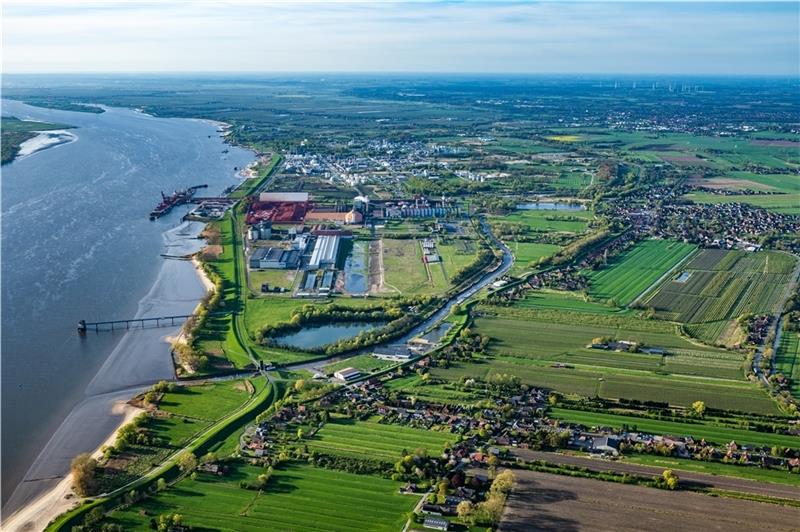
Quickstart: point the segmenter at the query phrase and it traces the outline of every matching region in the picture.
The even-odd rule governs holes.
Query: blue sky
[[[800,6],[797,2],[757,3],[735,2],[425,2],[271,2],[248,0],[177,2],[3,0],[3,71],[8,72],[338,72],[615,73],[646,74],[675,73],[683,74],[800,75]]]

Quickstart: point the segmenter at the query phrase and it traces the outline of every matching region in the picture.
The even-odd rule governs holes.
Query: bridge
[[[152,324],[156,327],[172,326],[176,325],[176,321],[186,320],[193,315],[189,315],[181,315],[157,317],[116,320],[92,322],[87,322],[81,319],[78,323],[77,329],[80,334],[84,334],[87,330],[92,329],[96,332],[103,330],[112,330],[126,328],[124,329],[139,328],[145,328],[148,323]]]

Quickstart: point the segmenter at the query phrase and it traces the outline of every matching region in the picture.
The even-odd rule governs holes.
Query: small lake
[[[308,327],[294,333],[276,336],[273,339],[277,345],[303,349],[316,349],[343,339],[353,338],[363,331],[368,331],[384,326],[384,322],[359,322],[355,323],[338,323],[320,326]]]
[[[525,203],[516,205],[516,210],[544,210],[567,211],[579,211],[586,210],[585,206],[581,204],[577,204],[561,202],[538,202],[534,203]]]
[[[363,294],[367,292],[368,288],[368,266],[369,242],[363,241],[355,241],[350,254],[347,258],[344,266],[345,280],[345,289],[348,293],[355,294]]]

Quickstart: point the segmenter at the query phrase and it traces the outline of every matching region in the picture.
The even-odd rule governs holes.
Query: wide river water
[[[163,259],[161,253],[176,254],[197,249],[197,224],[180,224],[185,205],[159,221],[149,222],[147,215],[159,199],[159,193],[197,184],[209,184],[199,195],[218,195],[223,189],[240,181],[235,170],[253,161],[253,152],[225,145],[215,125],[197,120],[156,118],[127,109],[109,109],[102,115],[43,109],[3,99],[2,115],[68,124],[77,140],[28,155],[2,167],[2,500],[5,515],[54,483],[76,452],[92,450],[117,423],[108,413],[112,401],[131,396],[131,391],[171,374],[170,352],[164,339],[174,328],[78,335],[75,328],[79,319],[90,321],[191,312],[203,290],[189,262]]]

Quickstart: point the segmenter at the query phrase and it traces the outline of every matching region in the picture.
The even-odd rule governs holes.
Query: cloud
[[[5,2],[2,22],[5,72],[244,71],[522,72],[770,74],[796,75],[800,56],[798,49],[798,5],[794,3],[750,4],[724,3],[627,3],[573,2],[551,3],[493,2],[263,2],[238,0],[226,2],[118,2],[82,1],[68,4],[35,0]]]

